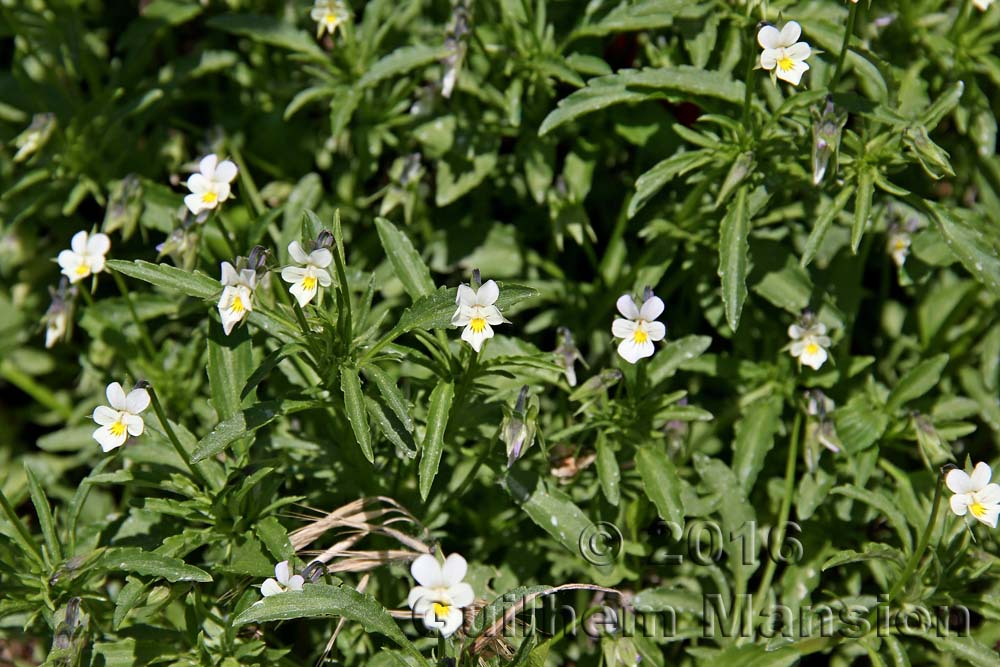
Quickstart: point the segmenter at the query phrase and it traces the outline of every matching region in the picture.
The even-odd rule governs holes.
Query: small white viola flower
[[[231,196],[231,183],[236,178],[238,171],[236,164],[228,160],[219,161],[215,154],[210,154],[200,160],[199,167],[199,172],[191,175],[187,182],[187,187],[192,193],[184,197],[184,203],[193,215],[199,215],[204,212],[214,209]]]
[[[283,269],[281,273],[282,280],[291,284],[290,293],[295,296],[300,307],[305,307],[317,293],[319,287],[329,287],[332,282],[331,276],[327,270],[333,259],[331,251],[325,248],[318,248],[307,254],[298,241],[292,241],[288,247],[289,254],[294,261],[303,266],[290,266]]]
[[[977,9],[981,11],[987,11],[992,4],[994,0],[973,0],[973,3]]]
[[[328,32],[332,36],[341,25],[343,25],[350,15],[343,3],[338,0],[316,0],[313,8],[310,13],[311,18],[317,22],[317,38],[323,37],[324,32]]]
[[[898,268],[903,266],[909,253],[911,244],[911,235],[902,229],[897,228],[889,231],[887,249]]]
[[[829,357],[827,350],[831,343],[830,338],[826,335],[827,329],[825,325],[809,317],[803,319],[800,323],[789,325],[788,334],[792,341],[789,346],[789,350],[792,356],[797,358],[800,363],[817,370],[824,364]]]
[[[92,418],[100,427],[93,432],[93,437],[101,446],[103,451],[107,452],[122,446],[130,436],[140,436],[144,429],[144,422],[140,414],[150,405],[150,396],[146,389],[142,388],[133,389],[127,396],[118,382],[113,382],[106,387],[106,396],[110,406],[100,406],[95,409]]]
[[[261,586],[260,590],[263,596],[266,597],[290,591],[303,591],[304,578],[300,575],[292,575],[290,569],[289,562],[286,560],[279,563],[275,566],[275,577],[266,579]]]
[[[71,283],[75,283],[92,275],[102,272],[105,266],[105,256],[110,248],[110,240],[107,235],[100,233],[91,235],[84,231],[79,231],[71,238],[71,249],[61,251],[57,257],[57,261],[61,268],[61,273],[67,277]]]
[[[950,500],[951,509],[957,516],[964,516],[968,513],[981,522],[996,529],[1000,510],[1000,485],[990,482],[992,470],[986,462],[978,462],[971,475],[962,470],[956,469],[950,471],[946,477],[946,485],[954,494]]]
[[[73,299],[76,294],[77,288],[68,286],[67,280],[63,277],[57,289],[49,288],[51,302],[43,319],[46,331],[45,342],[45,348],[50,349],[59,341],[67,337],[73,310]]]
[[[503,316],[495,305],[499,295],[499,289],[495,281],[489,280],[476,289],[464,284],[459,286],[456,299],[457,308],[451,320],[452,326],[460,326],[464,328],[461,338],[470,344],[477,354],[486,340],[494,336],[493,326],[508,322]]]
[[[780,31],[776,27],[769,25],[763,26],[759,31],[757,36],[758,42],[763,50],[760,56],[760,65],[763,69],[771,71],[776,77],[794,85],[798,85],[804,72],[809,69],[809,65],[805,61],[812,54],[808,43],[798,41],[801,34],[801,26],[796,21],[790,21],[784,25]]]
[[[617,309],[624,318],[616,318],[612,325],[612,336],[623,339],[617,349],[618,354],[628,362],[634,364],[640,359],[652,356],[655,350],[653,343],[662,340],[666,333],[665,325],[655,320],[663,313],[665,307],[664,302],[647,288],[645,298],[641,307],[637,306],[630,295],[622,295],[617,301]]]
[[[238,272],[233,265],[228,262],[221,262],[221,282],[224,288],[217,306],[222,322],[225,334],[229,335],[235,325],[248,316],[253,309],[253,299],[257,276],[255,271],[251,269],[244,269]]]
[[[445,637],[451,636],[463,623],[463,615],[461,609],[471,604],[474,600],[474,592],[471,586],[463,581],[467,570],[467,561],[457,553],[448,556],[442,566],[433,555],[425,554],[418,557],[411,566],[411,573],[418,585],[412,588],[409,593],[407,603],[414,613],[421,615],[427,628],[437,630]]]

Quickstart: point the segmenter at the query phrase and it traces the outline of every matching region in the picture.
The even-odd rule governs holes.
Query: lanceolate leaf
[[[747,296],[746,277],[749,270],[749,252],[748,237],[750,229],[750,218],[747,185],[739,188],[722,221],[720,229],[719,262],[718,274],[721,280],[723,300],[727,322],[734,332],[738,327],[744,303]]]
[[[364,396],[357,370],[347,365],[341,367],[341,387],[344,399],[346,413],[357,442],[366,459],[370,462],[374,462],[374,456],[370,428],[368,422]]]
[[[438,471],[440,461],[444,445],[444,438],[454,395],[454,384],[442,380],[438,382],[430,397],[425,435],[421,450],[421,458],[419,468],[419,486],[421,497],[426,500]]]
[[[382,245],[389,260],[408,294],[415,300],[435,291],[435,286],[428,269],[405,233],[384,218],[376,218],[376,225]]]
[[[637,448],[636,455],[636,463],[646,494],[656,507],[661,518],[667,521],[675,540],[680,539],[684,526],[684,508],[680,494],[680,482],[674,465],[662,447],[655,445],[644,445]]]

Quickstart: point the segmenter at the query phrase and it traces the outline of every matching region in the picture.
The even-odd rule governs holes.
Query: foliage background
[[[475,591],[485,602],[518,586],[589,582],[616,587],[652,607],[680,606],[680,636],[636,648],[650,664],[791,664],[798,661],[997,664],[996,539],[983,525],[971,531],[942,506],[918,572],[907,571],[928,521],[939,464],[997,460],[1000,351],[1000,165],[995,154],[1000,10],[941,0],[780,2],[508,0],[469,3],[467,32],[449,2],[375,0],[352,7],[353,22],[333,38],[315,39],[307,4],[261,0],[125,2],[12,0],[0,3],[0,212],[1,488],[11,507],[0,521],[0,612],[5,659],[56,664],[304,664],[319,659],[337,621],[317,619],[236,627],[231,620],[258,598],[253,587],[293,550],[286,533],[359,497],[389,496],[413,513],[407,534],[469,558]],[[889,590],[894,603],[963,604],[973,611],[973,638],[899,637],[809,641],[701,637],[702,595],[755,593],[758,604],[873,603]],[[214,307],[219,262],[263,243],[281,267],[289,241],[319,231],[307,209],[328,229],[339,210],[347,263],[339,289],[353,301],[355,322],[349,333],[332,291],[309,318],[318,331],[303,345],[277,275],[257,294],[279,319],[278,333],[254,321],[223,338]],[[453,288],[473,270],[523,289],[476,367],[454,333],[408,334],[366,356],[428,284]],[[89,417],[109,381],[150,381],[189,453],[235,415],[252,434],[233,438],[200,469],[219,484],[198,484],[150,411],[147,435],[109,457],[98,451]],[[143,326],[137,326],[114,278],[101,274],[91,303],[79,297],[71,340],[46,351],[40,323],[59,273],[52,259],[79,229],[106,231]],[[658,517],[676,522],[718,520],[727,535],[756,520],[759,542],[787,517],[801,524],[801,555],[742,564],[731,538],[718,562],[665,564],[662,550],[680,548]],[[188,249],[160,259],[156,247],[183,225],[182,183],[200,155],[215,151],[240,164],[235,198],[223,208],[229,242],[214,224],[187,227]],[[647,287],[666,301],[667,342],[652,359],[630,368],[616,356],[609,330],[617,297]],[[803,85],[794,89],[752,72],[757,21],[798,20],[814,51]],[[832,329],[832,362],[817,372],[798,368],[785,349],[788,327],[808,307]],[[813,115],[829,94],[848,115],[837,171],[812,184]],[[537,409],[538,443],[507,473],[498,426],[525,383]],[[519,661],[595,664],[633,655],[617,640],[568,639],[524,648]],[[350,621],[331,654],[345,664],[416,662],[414,654]],[[622,530],[625,550],[612,566],[595,566],[580,554],[576,536],[603,520]],[[831,417],[843,451],[821,456],[802,391],[821,387],[838,405]],[[433,390],[454,388],[438,473],[422,472]],[[405,557],[371,568],[366,590],[387,609],[406,606]],[[555,356],[558,326],[569,328],[589,368],[577,367],[583,390],[569,388]],[[373,363],[398,387],[413,430],[385,411]],[[17,163],[18,137],[42,113],[52,114],[47,141]],[[915,226],[905,269],[897,271],[885,247],[891,226]],[[344,382],[360,365],[367,405],[358,415],[344,399]],[[365,538],[365,552],[406,547],[378,530]],[[453,95],[440,95],[448,56],[462,63]],[[358,417],[370,422],[374,464],[358,448]],[[135,259],[181,265],[187,275],[125,265]],[[344,585],[356,586],[365,567],[345,557]],[[837,73],[845,27],[854,22],[852,49]],[[65,610],[79,597],[83,621],[69,629]],[[567,595],[583,610],[596,600],[586,591]],[[568,480],[552,472],[579,466]]]

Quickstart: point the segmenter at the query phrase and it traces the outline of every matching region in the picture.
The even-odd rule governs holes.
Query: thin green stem
[[[146,387],[151,399],[151,403],[159,421],[171,444],[196,481],[200,482],[205,488],[209,487],[207,481],[199,470],[191,462],[188,454],[184,449],[174,431],[159,400],[155,390],[151,385]]]
[[[744,127],[748,132],[752,132],[752,107],[756,68],[756,56],[755,51],[751,46],[751,51],[748,57],[748,64],[745,79],[745,96],[743,106],[742,123]]]
[[[127,305],[129,311],[138,331],[147,358],[151,360],[155,358],[156,350],[145,324],[139,317],[132,300],[131,295],[123,278],[118,272],[112,271],[111,273]]]
[[[936,486],[931,513],[927,524],[917,546],[906,563],[896,582],[890,590],[888,596],[888,602],[892,602],[906,586],[917,567],[926,550],[935,527],[941,499],[945,475],[939,473]]]
[[[849,48],[850,39],[854,32],[859,3],[851,3],[849,11],[849,15],[840,51],[833,75],[830,80],[828,88],[832,93],[843,72],[843,68]]]
[[[217,211],[212,217],[216,224],[225,243],[230,256],[235,259],[239,253],[224,221],[221,215],[221,211]]]
[[[0,488],[0,508],[2,508],[9,521],[14,527],[17,535],[14,539],[19,542],[22,550],[40,566],[44,567],[45,560],[40,549],[34,540],[27,528],[17,515],[2,490]]]
[[[792,429],[791,438],[787,456],[782,501],[779,511],[778,521],[771,539],[768,540],[772,551],[776,546],[779,551],[784,538],[790,512],[796,478],[795,474],[802,423],[802,414],[799,410],[796,414]],[[755,617],[757,605],[762,603],[770,588],[777,565],[779,559],[769,551],[767,561],[763,575],[752,605],[752,611]]]

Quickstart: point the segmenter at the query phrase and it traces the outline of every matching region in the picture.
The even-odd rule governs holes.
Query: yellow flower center
[[[786,55],[784,55],[777,61],[777,65],[781,70],[786,72],[792,70],[794,67],[794,63],[792,59]]]
[[[245,307],[241,298],[239,295],[233,296],[233,299],[230,308],[231,311],[235,313],[240,313],[244,311]]]
[[[339,19],[335,14],[331,13],[327,13],[324,18],[325,23],[331,27],[335,27],[339,23]]]
[[[74,271],[77,276],[84,277],[90,274],[90,269],[88,265],[84,264],[80,264]]]
[[[975,501],[969,505],[969,509],[973,516],[978,519],[982,517],[986,514],[986,508],[983,504],[978,501]]]
[[[475,317],[470,322],[470,327],[473,332],[478,334],[484,332],[487,324],[485,319],[481,317]]]
[[[640,344],[647,342],[649,339],[647,332],[642,328],[637,328],[633,335],[633,339],[635,343]]]
[[[317,284],[317,279],[311,275],[303,276],[302,282],[302,286],[305,291],[311,291],[315,289]]]
[[[895,241],[894,245],[894,249],[897,251],[907,250],[907,244],[905,240],[900,239]]]
[[[806,348],[806,353],[810,355],[816,355],[820,350],[820,346],[812,341],[811,343],[807,344]]]
[[[210,191],[202,194],[202,199],[203,203],[210,204],[215,203],[218,199],[218,195],[214,191]]]
[[[109,426],[109,429],[112,435],[116,437],[120,437],[124,435],[126,431],[126,426],[120,421],[116,421]]]
[[[437,602],[433,603],[433,609],[435,616],[438,620],[444,620],[448,615],[450,610],[450,606]]]

